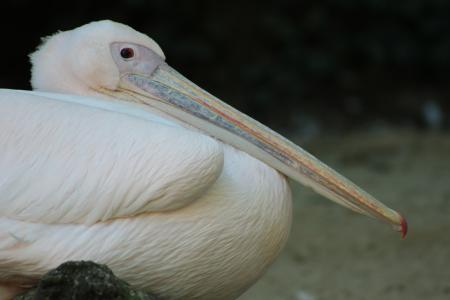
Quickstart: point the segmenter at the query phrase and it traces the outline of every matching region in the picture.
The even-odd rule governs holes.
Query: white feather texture
[[[69,31],[59,32],[44,39],[42,44],[37,51],[30,55],[32,66],[32,75],[31,84],[35,90],[59,92],[73,94],[76,90],[78,94],[92,93],[92,89],[100,86],[105,88],[114,89],[119,79],[119,74],[117,67],[109,54],[109,45],[111,41],[126,41],[131,39],[136,43],[151,49],[164,58],[161,48],[150,38],[126,25],[106,20],[105,21],[93,22]]]
[[[43,45],[31,56],[33,92],[0,90],[0,300],[7,299],[33,284],[45,273],[68,260],[89,260],[108,265],[116,275],[140,289],[153,291],[166,299],[232,299],[237,297],[259,278],[278,255],[287,239],[291,222],[291,193],[286,179],[278,170],[344,206],[389,223],[406,235],[407,225],[403,217],[374,198],[293,143],[201,89],[164,62],[164,54],[153,40],[127,26],[109,21],[92,22],[70,31],[60,32],[44,40]]]
[[[0,90],[0,284],[16,287],[31,284],[50,269],[68,260],[90,260],[106,264],[120,277],[138,288],[150,290],[172,299],[231,299],[236,297],[257,280],[278,255],[288,236],[291,219],[291,195],[286,179],[276,171],[245,153],[200,133],[185,129],[177,124],[129,104],[76,96]]]

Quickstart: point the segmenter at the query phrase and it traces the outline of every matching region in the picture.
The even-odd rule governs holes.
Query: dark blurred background
[[[450,109],[448,80],[450,72],[450,0],[415,0],[403,1],[381,0],[361,0],[295,1],[281,0],[269,2],[257,1],[175,1],[157,0],[87,1],[49,1],[3,0],[2,5],[2,35],[0,88],[29,89],[29,65],[27,55],[40,43],[40,38],[60,30],[68,30],[94,20],[110,19],[127,24],[155,39],[165,51],[169,63],[192,80],[229,103],[277,129],[309,137],[325,132],[337,133],[355,129],[376,129],[393,126],[423,129],[441,130],[450,128],[449,113]]]

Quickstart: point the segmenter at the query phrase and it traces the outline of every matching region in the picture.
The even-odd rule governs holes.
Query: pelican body
[[[293,178],[343,206],[381,220],[406,233],[406,223],[402,217],[300,148],[263,125],[244,115],[193,84],[166,64],[163,52],[153,40],[127,26],[109,21],[99,21],[49,37],[32,56],[32,84],[35,91],[0,90],[0,299],[8,299],[36,283],[42,275],[67,260],[90,260],[107,265],[121,278],[140,289],[152,291],[168,299],[232,299],[237,297],[256,281],[277,257],[288,237],[291,220],[291,193],[286,177]]]

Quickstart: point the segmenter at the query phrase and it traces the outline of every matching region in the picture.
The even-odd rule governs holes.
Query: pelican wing
[[[156,212],[180,208],[197,199],[213,184],[221,173],[223,165],[223,154],[221,145],[215,140],[199,133],[185,129],[172,122],[130,104],[89,98],[55,94],[6,90],[0,90],[0,217],[39,223],[82,223],[89,224],[114,218],[131,216],[145,212]]]

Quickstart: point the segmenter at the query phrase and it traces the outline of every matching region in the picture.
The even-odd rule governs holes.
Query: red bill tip
[[[401,226],[402,238],[405,239],[408,231],[408,225],[406,219],[405,220],[402,216],[401,222]]]

